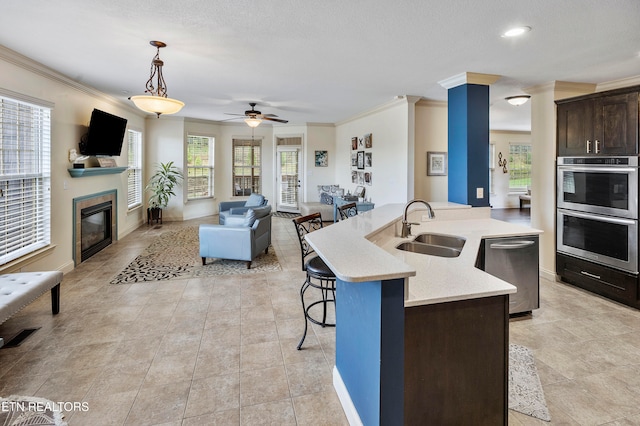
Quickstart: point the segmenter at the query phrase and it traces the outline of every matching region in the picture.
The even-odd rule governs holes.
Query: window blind
[[[142,204],[142,159],[141,155],[142,133],[134,130],[128,130],[128,200],[128,209],[132,209]]]
[[[51,108],[5,97],[0,94],[0,264],[4,264],[50,244],[50,181],[51,177],[50,164],[50,134]]]
[[[252,192],[261,193],[261,140],[253,140],[233,139],[233,182],[234,186],[233,191],[234,195],[248,195]]]

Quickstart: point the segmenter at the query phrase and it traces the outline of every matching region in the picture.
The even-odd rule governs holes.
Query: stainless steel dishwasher
[[[526,313],[539,308],[539,240],[538,235],[528,236],[484,239],[479,258],[480,269],[517,287],[517,293],[509,294],[509,314],[515,314]]]

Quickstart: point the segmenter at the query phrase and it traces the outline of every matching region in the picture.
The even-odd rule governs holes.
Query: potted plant
[[[159,163],[156,171],[151,177],[144,190],[150,192],[148,203],[147,215],[148,223],[152,220],[160,221],[162,224],[162,208],[166,208],[171,197],[176,195],[173,188],[179,184],[183,177],[179,169],[174,165],[173,161],[165,163]]]

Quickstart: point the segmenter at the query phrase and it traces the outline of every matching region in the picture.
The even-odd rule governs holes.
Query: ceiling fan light
[[[254,128],[259,126],[262,121],[261,119],[255,118],[245,118],[244,120],[246,124],[250,127]]]
[[[185,104],[178,100],[170,98],[153,95],[138,95],[128,98],[134,103],[136,107],[143,111],[157,114],[158,116],[162,114],[173,114],[179,112]]]
[[[530,95],[519,95],[517,96],[513,96],[505,98],[510,104],[516,106],[520,106],[524,104],[530,99]]]

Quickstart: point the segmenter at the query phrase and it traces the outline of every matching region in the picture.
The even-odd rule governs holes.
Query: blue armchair
[[[249,208],[242,218],[242,223],[227,224],[223,225],[207,224],[200,225],[199,232],[200,255],[202,260],[204,266],[207,258],[213,258],[237,260],[243,260],[247,262],[247,269],[250,269],[252,261],[264,250],[265,255],[271,242],[271,206],[267,205],[263,207]],[[238,220],[234,217],[233,221]]]
[[[247,211],[251,208],[267,206],[268,200],[261,194],[252,193],[246,201],[230,201],[220,202],[219,207],[219,224],[223,225],[228,224],[240,224],[244,222],[244,217]]]

